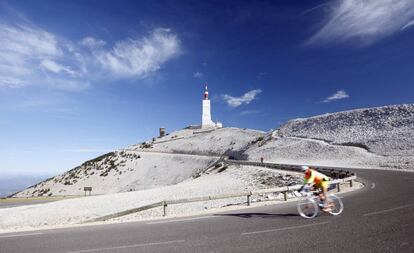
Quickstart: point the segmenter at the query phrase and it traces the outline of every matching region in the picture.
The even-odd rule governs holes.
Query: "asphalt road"
[[[342,195],[346,210],[339,216],[322,215],[310,220],[301,218],[296,212],[296,202],[290,202],[285,204],[253,208],[204,216],[175,219],[71,228],[9,234],[0,234],[0,253],[17,252],[44,253],[123,252],[203,252],[207,253],[220,252],[375,252],[414,252],[414,173],[376,170],[355,170],[360,178],[365,180],[366,185],[363,189]]]

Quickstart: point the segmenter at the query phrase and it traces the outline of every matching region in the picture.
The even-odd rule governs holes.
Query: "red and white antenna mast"
[[[209,99],[208,96],[208,91],[207,82],[205,85],[204,100],[208,100]]]

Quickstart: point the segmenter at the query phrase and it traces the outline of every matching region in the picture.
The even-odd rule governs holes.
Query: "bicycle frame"
[[[324,210],[325,206],[322,205],[323,201],[319,198],[322,191],[319,189],[312,190],[301,192],[303,198],[299,201],[297,205],[298,211],[302,217],[307,218],[313,218],[317,216],[319,210]],[[338,197],[333,194],[327,194],[326,197],[325,203],[329,203],[328,204],[329,211],[323,211],[334,215],[339,215],[343,210],[343,203]],[[310,211],[310,213],[307,212]]]

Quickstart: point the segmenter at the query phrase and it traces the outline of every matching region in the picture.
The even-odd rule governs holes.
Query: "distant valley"
[[[37,176],[31,175],[0,175],[0,197],[6,197],[15,192],[22,190],[35,184],[49,177],[49,175],[35,175]]]

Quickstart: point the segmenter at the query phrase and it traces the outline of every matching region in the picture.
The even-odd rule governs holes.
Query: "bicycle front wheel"
[[[338,215],[343,212],[344,207],[343,203],[341,199],[335,195],[331,194],[328,198],[329,199],[328,204],[331,210],[329,212],[330,214],[334,215]]]
[[[297,204],[297,209],[300,215],[305,218],[315,218],[318,213],[318,207],[316,202],[314,198],[305,198],[300,200],[299,200]]]

